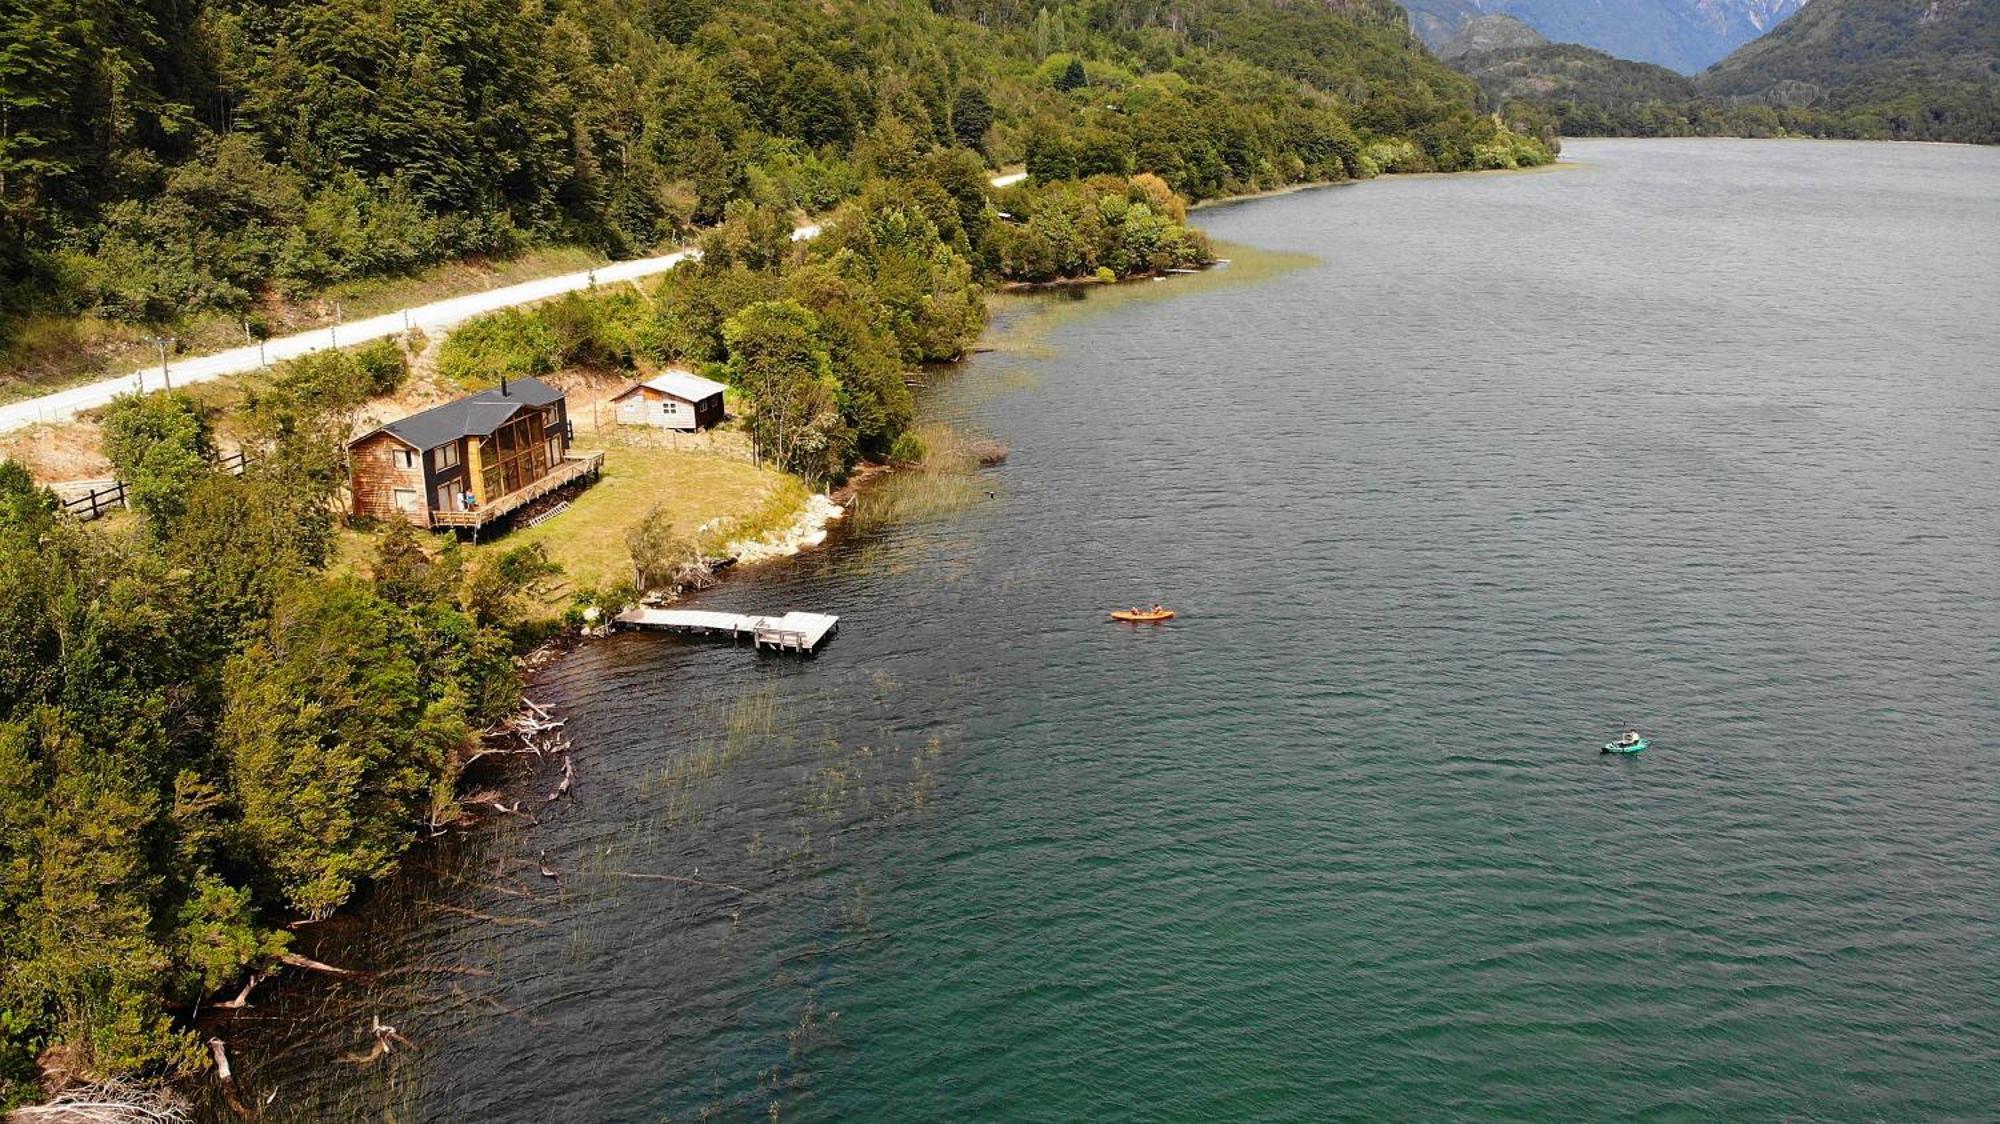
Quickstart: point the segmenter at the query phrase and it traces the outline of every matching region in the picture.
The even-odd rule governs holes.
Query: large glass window
[[[559,444],[552,438],[545,438],[544,411],[534,411],[506,424],[482,444],[483,476],[490,499],[519,490],[543,476],[559,461]]]

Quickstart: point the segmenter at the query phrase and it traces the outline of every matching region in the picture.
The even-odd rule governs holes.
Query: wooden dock
[[[626,610],[614,619],[620,627],[653,629],[690,634],[728,637],[735,643],[748,638],[755,648],[811,654],[836,631],[839,617],[831,615],[790,611],[780,616],[752,615],[710,611],[651,608],[641,606]]]

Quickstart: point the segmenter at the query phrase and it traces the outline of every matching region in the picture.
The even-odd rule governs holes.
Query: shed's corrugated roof
[[[633,387],[642,386],[692,402],[698,402],[711,396],[725,392],[727,388],[724,384],[698,376],[684,369],[668,369]]]
[[[505,393],[497,386],[387,424],[357,440],[382,432],[388,432],[423,452],[468,436],[488,436],[522,409],[546,406],[563,398],[564,392],[534,377],[509,381]]]

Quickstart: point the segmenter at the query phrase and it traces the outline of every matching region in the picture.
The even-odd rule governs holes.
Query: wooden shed
[[[377,519],[404,519],[422,528],[480,527],[568,483],[601,471],[603,453],[571,456],[565,392],[533,378],[509,382],[387,424],[348,443],[354,516]]]
[[[643,382],[635,384],[611,398],[618,423],[687,431],[706,429],[721,423],[725,419],[724,385],[681,369],[669,369]]]

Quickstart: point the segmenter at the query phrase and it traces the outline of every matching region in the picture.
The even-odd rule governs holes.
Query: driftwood
[[[550,867],[547,861],[547,852],[544,848],[539,854],[539,872],[542,876],[559,882],[560,878],[559,872]]]
[[[563,756],[562,775],[556,788],[546,796],[544,803],[553,803],[567,795],[571,795],[572,786],[574,781],[574,770],[573,761],[569,753],[565,752]]]
[[[314,971],[341,977],[351,977],[361,974],[351,970],[338,968],[296,953],[286,952],[279,957],[280,962],[293,967]]]
[[[45,1104],[17,1107],[5,1119],[12,1124],[183,1124],[190,1118],[185,1106],[167,1090],[121,1081],[113,1081],[65,1090]]]
[[[528,755],[543,757],[551,753],[568,751],[569,743],[563,732],[566,724],[565,720],[550,717],[540,707],[534,707],[535,712],[521,711],[483,732],[480,749],[461,763],[466,766],[487,757]],[[523,700],[525,705],[533,707],[532,703]]]
[[[226,1102],[233,1113],[243,1119],[250,1119],[252,1114],[240,1100],[223,1039],[211,1036],[207,1043],[216,1068],[216,1074]]]
[[[398,1032],[395,1027],[382,1023],[379,1016],[372,1016],[370,1032],[374,1039],[374,1045],[366,1055],[341,1055],[338,1060],[360,1065],[370,1065],[393,1051],[392,1043],[399,1043],[412,1049],[416,1048],[415,1044]]]
[[[263,973],[252,973],[246,981],[236,997],[232,999],[212,1004],[214,1008],[235,1010],[249,1007],[249,997],[252,990],[266,978]]]

